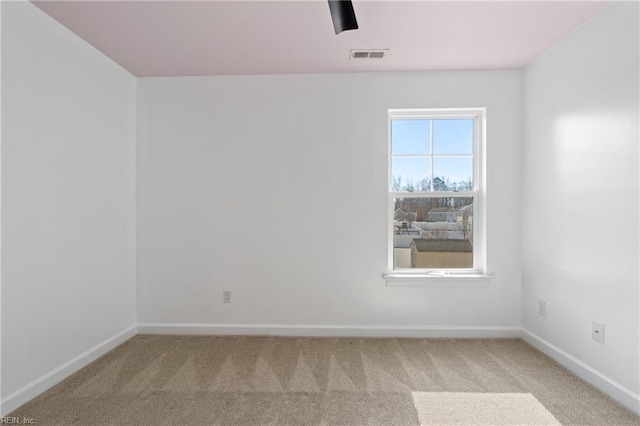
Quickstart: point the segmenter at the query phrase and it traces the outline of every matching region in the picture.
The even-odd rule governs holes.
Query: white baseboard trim
[[[10,394],[0,402],[0,417],[4,417],[24,404],[52,387],[81,369],[118,346],[137,334],[137,327],[134,325],[97,345],[28,384]]]
[[[547,355],[566,368],[587,382],[594,386],[637,414],[640,414],[640,396],[629,389],[606,376],[578,359],[526,329],[522,329],[522,337],[526,342]]]
[[[410,337],[433,338],[521,338],[521,327],[478,327],[450,326],[446,327],[434,326],[372,326],[356,325],[350,326],[332,325],[246,324],[215,324],[157,323],[138,324],[138,334],[181,335],[246,335],[279,336],[314,337]]]

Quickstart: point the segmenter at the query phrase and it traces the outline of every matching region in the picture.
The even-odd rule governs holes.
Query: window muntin
[[[390,219],[389,270],[411,272],[447,271],[456,272],[481,272],[483,268],[483,243],[481,239],[480,208],[481,181],[480,164],[482,128],[484,121],[484,109],[467,110],[389,110],[389,211]]]

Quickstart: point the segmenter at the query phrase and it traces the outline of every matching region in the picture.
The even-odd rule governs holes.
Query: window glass
[[[440,158],[436,157],[433,159],[434,179],[438,179],[445,184],[440,190],[457,191],[471,191],[473,188],[473,157],[450,157]]]
[[[394,120],[391,125],[392,141],[392,155],[426,155],[430,154],[430,120]]]
[[[478,271],[484,268],[484,247],[477,247],[474,240],[483,235],[476,206],[485,204],[478,200],[482,193],[481,182],[474,182],[475,177],[482,175],[477,151],[482,145],[480,126],[484,125],[484,109],[430,109],[426,110],[389,110],[389,152],[390,180],[389,184],[390,236],[389,267],[395,270],[469,270]],[[463,196],[455,196],[454,192],[464,192]]]
[[[394,269],[446,269],[473,268],[473,197],[413,198],[405,197],[403,198],[394,198],[393,237],[393,263]]]
[[[433,121],[433,155],[462,154],[473,155],[474,125],[474,119],[439,119]]]
[[[393,191],[430,191],[430,178],[431,174],[430,167],[430,158],[411,158],[401,157],[399,158],[392,158],[392,177],[391,186]]]

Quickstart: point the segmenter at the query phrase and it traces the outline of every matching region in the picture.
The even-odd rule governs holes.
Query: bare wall
[[[639,285],[639,198],[638,151],[639,55],[638,4],[634,2],[614,2],[536,61],[524,72],[523,225],[523,328],[616,383],[619,391],[628,396],[638,410],[640,346]],[[605,324],[605,344],[598,343],[591,339],[592,321]],[[537,313],[539,299],[547,302],[547,314],[544,318]]]
[[[138,269],[138,319],[141,324],[209,324],[353,326],[519,327],[521,322],[520,201],[521,74],[515,72],[449,72],[172,78],[140,78],[138,85]],[[381,275],[387,267],[387,109],[420,107],[487,107],[488,197],[488,264],[495,277],[485,288],[409,288],[387,287]],[[233,303],[222,304],[222,289],[232,290]]]
[[[65,375],[54,374],[106,341],[135,326],[135,108],[136,82],[135,78],[28,2],[2,2],[2,402],[14,408]]]

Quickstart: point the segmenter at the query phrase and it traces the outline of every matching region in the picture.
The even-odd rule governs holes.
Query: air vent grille
[[[381,59],[385,58],[388,52],[388,49],[352,49],[350,57],[352,59]]]

